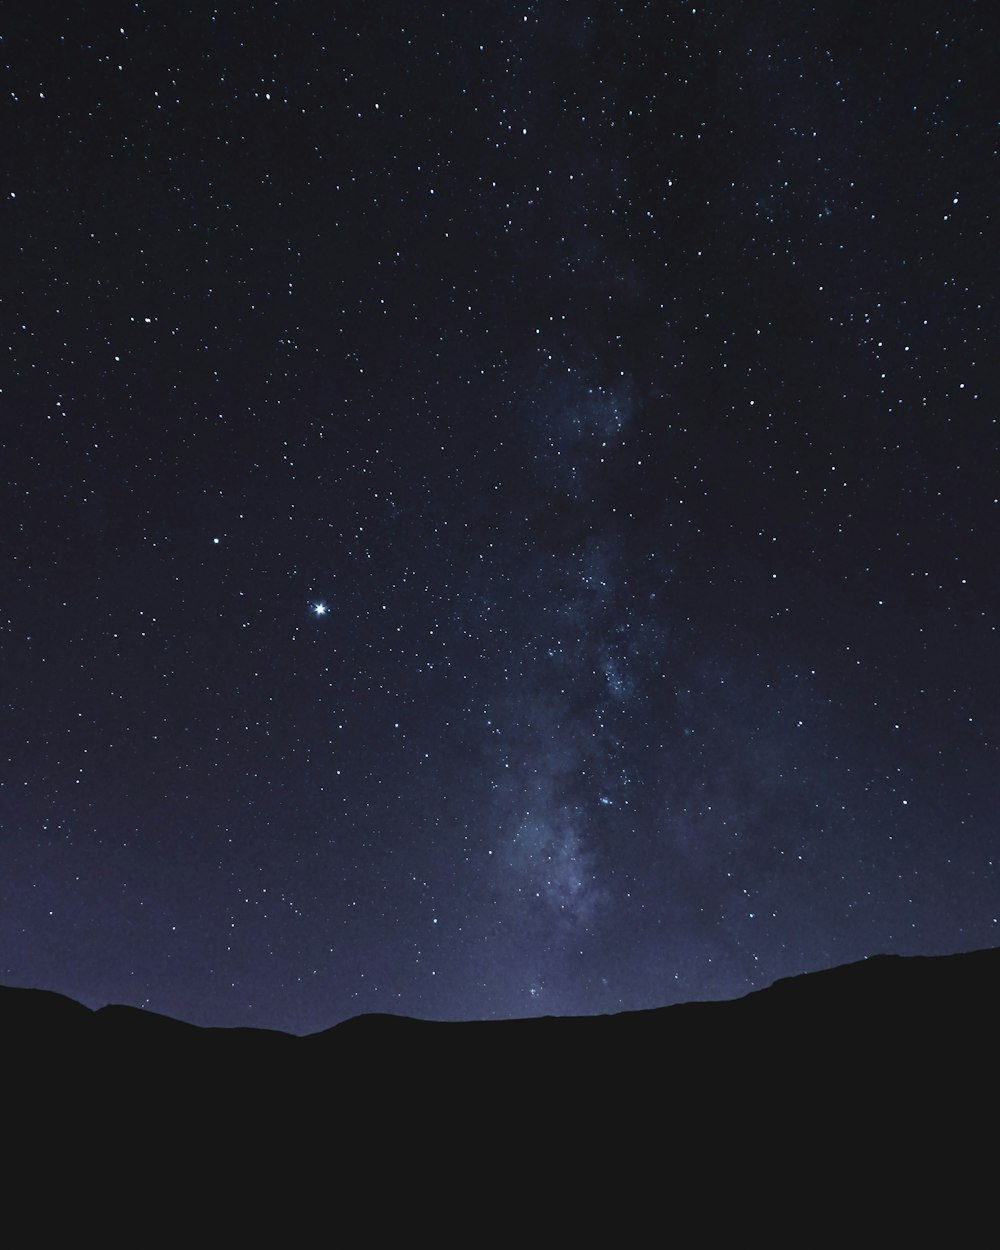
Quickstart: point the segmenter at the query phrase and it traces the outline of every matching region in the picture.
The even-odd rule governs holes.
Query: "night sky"
[[[367,1010],[446,1018],[606,1012],[745,993],[781,977],[879,953],[942,954],[1000,942],[1000,717],[997,710],[1000,495],[996,302],[997,7],[986,3],[602,3],[9,4],[0,23],[0,437],[0,981],[150,1008],[198,1023],[317,1030]]]

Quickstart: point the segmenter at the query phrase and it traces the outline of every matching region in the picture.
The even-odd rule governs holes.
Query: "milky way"
[[[2,470],[0,980],[144,1006],[201,1023],[316,1030],[366,1010],[455,1018],[612,1011],[743,993],[778,977],[882,952],[943,953],[997,942],[997,413],[992,94],[998,19],[984,4],[880,4],[861,25],[836,3],[663,5],[332,6],[293,0],[266,15],[241,5],[24,9],[4,30]]]

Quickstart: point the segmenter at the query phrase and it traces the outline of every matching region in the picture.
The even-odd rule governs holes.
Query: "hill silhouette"
[[[946,1061],[967,1072],[992,1054],[1000,973],[1000,948],[942,957],[877,956],[854,964],[788,978],[737,1000],[702,1002],[595,1017],[548,1017],[486,1022],[435,1022],[382,1014],[362,1015],[305,1038],[268,1030],[203,1028],[133,1007],[113,1005],[94,1010],[50,991],[0,987],[0,1029],[7,1056],[25,1072],[47,1070],[51,1084],[73,1093],[75,1073],[100,1075],[101,1096],[109,1107],[139,1085],[154,1102],[160,1089],[192,1098],[209,1084],[216,1095],[251,1078],[260,1098],[270,1088],[344,1084],[347,1103],[365,1086],[368,1098],[391,1096],[406,1103],[433,1101],[438,1111],[473,1091],[481,1105],[497,1096],[542,1096],[559,1101],[561,1088],[585,1080],[589,1101],[613,1098],[615,1089],[672,1086],[674,1100],[686,1097],[674,1078],[679,1064],[687,1074],[685,1087],[701,1082],[701,1097],[717,1098],[723,1088],[747,1098],[763,1074],[778,1087],[801,1080],[819,1097],[815,1074],[822,1071],[825,1088],[869,1082],[878,1072],[882,1097],[923,1073],[924,1081]]]
[[[304,1038],[267,1030],[202,1028],[134,1008],[113,1005],[95,1010],[48,991],[0,987],[0,1026],[7,1077],[5,1124],[25,1159],[44,1159],[47,1173],[93,1183],[112,1172],[138,1191],[156,1191],[181,1158],[190,1184],[206,1186],[205,1201],[220,1201],[208,1180],[222,1165],[268,1193],[304,1185],[371,1186],[374,1176],[441,1184],[485,1195],[492,1185],[541,1187],[551,1208],[553,1184],[577,1183],[650,1194],[668,1183],[714,1204],[717,1178],[782,1176],[800,1186],[851,1185],[843,1200],[856,1205],[862,1192],[883,1211],[900,1191],[890,1175],[934,1173],[936,1186],[957,1164],[975,1174],[977,1125],[992,1133],[996,1108],[996,1032],[1000,958],[1000,949],[939,957],[883,957],[787,979],[736,1001],[694,1003],[610,1016],[451,1023],[366,1014]],[[736,1228],[738,1210],[725,1217]]]

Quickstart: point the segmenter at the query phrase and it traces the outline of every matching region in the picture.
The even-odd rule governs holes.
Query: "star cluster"
[[[738,994],[785,975],[882,952],[944,953],[998,942],[997,534],[1000,517],[994,276],[996,119],[989,109],[998,19],[985,4],[880,4],[860,23],[840,5],[730,4],[329,5],[292,0],[279,6],[55,5],[8,14],[3,26],[2,428],[0,980],[148,1007],[200,1023],[316,1030],[366,1010],[452,1018],[611,1011]]]

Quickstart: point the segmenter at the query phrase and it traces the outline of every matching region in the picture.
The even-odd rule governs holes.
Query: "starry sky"
[[[883,952],[938,954],[998,944],[1000,900],[997,539],[1000,508],[996,347],[996,6],[971,2],[522,3],[72,3],[8,6],[0,25],[0,484],[0,981],[147,1007],[198,1023],[315,1031],[367,1010],[454,1019],[607,1012],[746,993],[777,978]]]

